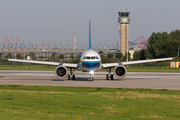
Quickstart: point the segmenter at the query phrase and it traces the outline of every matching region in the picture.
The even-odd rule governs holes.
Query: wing
[[[121,61],[122,65],[126,65],[137,64],[146,63],[153,62],[164,61],[169,60],[173,60],[173,58],[162,58],[158,59],[153,59],[145,60],[131,61],[126,62],[122,62]]]
[[[177,58],[179,55],[180,45],[178,48],[178,52],[176,57],[167,58],[152,59],[144,60],[130,61],[125,62],[113,63],[108,63],[102,64],[102,67],[105,68],[109,68],[114,67],[118,65],[124,65],[139,64],[143,63],[156,62],[160,61],[173,60],[175,58]]]
[[[173,58],[161,58],[159,59],[151,59],[145,60],[131,61],[124,62],[114,63],[108,63],[102,64],[103,68],[107,68],[114,67],[118,65],[125,65],[138,64],[144,63],[155,62],[160,61],[173,60]]]
[[[122,63],[106,63],[101,65],[103,66],[101,67],[105,68],[109,68],[114,67],[121,64]]]
[[[64,63],[54,62],[44,61],[40,61],[28,60],[14,59],[6,59],[9,61],[18,62],[31,63],[36,64],[49,65],[55,66],[62,65],[68,68],[77,68],[77,65],[79,64],[68,63]]]

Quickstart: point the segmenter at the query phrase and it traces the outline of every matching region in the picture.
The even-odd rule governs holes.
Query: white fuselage
[[[96,72],[101,70],[101,58],[100,56],[96,51],[92,50],[88,50],[84,52],[81,56],[81,64],[80,62],[81,66],[80,64],[81,70],[81,71],[86,72],[92,71]]]

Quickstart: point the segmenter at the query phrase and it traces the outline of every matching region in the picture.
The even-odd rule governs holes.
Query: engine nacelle
[[[61,78],[66,77],[68,73],[68,71],[66,67],[62,66],[57,66],[55,70],[55,73],[56,77]]]
[[[126,76],[127,72],[126,67],[123,66],[123,65],[119,65],[115,67],[114,70],[114,75],[119,78],[124,78]]]

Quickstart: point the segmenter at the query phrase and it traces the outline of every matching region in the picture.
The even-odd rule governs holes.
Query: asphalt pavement
[[[119,88],[136,88],[157,89],[163,89],[176,90],[180,90],[180,73],[173,73],[153,72],[128,72],[126,77],[121,79],[114,77],[114,80],[106,80],[106,76],[107,72],[96,72],[93,76],[94,80],[95,81],[91,82],[88,81],[89,73],[79,72],[81,71],[75,71],[76,79],[75,81],[71,80],[67,80],[67,78],[64,78],[60,79],[55,77],[54,72],[55,71],[32,71],[12,70],[0,70],[0,76],[3,76],[3,78],[0,78],[0,84],[22,85],[27,85],[48,86],[66,86],[87,87],[98,87]]]

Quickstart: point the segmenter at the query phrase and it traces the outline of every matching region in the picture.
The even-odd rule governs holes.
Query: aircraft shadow
[[[72,79],[70,80],[69,80],[66,78],[62,79],[51,79],[51,81],[73,81]],[[88,81],[88,79],[86,78],[80,78],[76,77],[76,79],[74,81]]]
[[[66,81],[66,79],[51,79],[51,81]]]
[[[62,79],[51,79],[51,81],[88,81],[88,78],[75,77],[77,78],[74,80],[70,79],[72,80],[67,80],[66,78]],[[94,81],[123,81],[125,79],[118,79],[110,80],[109,78],[109,80],[98,78],[94,78]]]

